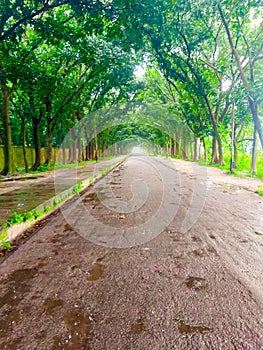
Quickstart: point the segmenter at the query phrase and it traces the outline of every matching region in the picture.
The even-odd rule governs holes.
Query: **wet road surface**
[[[15,211],[19,214],[34,209],[39,205],[43,203],[57,194],[73,186],[78,182],[86,179],[89,177],[99,173],[104,169],[123,159],[125,157],[119,157],[108,160],[103,160],[98,163],[92,162],[87,163],[85,166],[76,166],[75,168],[63,169],[58,169],[54,171],[46,173],[36,179],[32,176],[11,181],[0,181],[0,225],[9,220],[12,216],[12,211]],[[56,186],[54,186],[54,176],[56,179]]]
[[[143,156],[133,156],[97,183],[88,192],[63,206],[62,213],[54,217],[1,265],[0,322],[0,349],[86,349],[135,350],[184,349],[261,350],[263,343],[263,293],[262,289],[263,263],[263,201],[261,197],[242,188],[241,184],[236,185],[219,176],[218,169],[207,170],[194,164],[173,160]]]

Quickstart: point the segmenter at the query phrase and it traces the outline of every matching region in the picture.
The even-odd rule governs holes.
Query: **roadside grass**
[[[263,180],[263,156],[259,156],[258,158],[257,167],[257,172],[254,174],[251,173],[251,157],[245,154],[242,154],[238,159],[238,168],[234,169],[232,173],[230,171],[230,157],[228,156],[224,157],[224,161],[225,165],[221,166],[217,164],[210,164],[210,160],[206,161],[199,161],[198,164],[203,165],[211,167],[215,167],[220,169],[226,171],[227,174],[233,175],[240,178],[258,178]]]
[[[259,185],[257,191],[256,189],[256,193],[257,193],[262,196],[263,196],[263,185]]]

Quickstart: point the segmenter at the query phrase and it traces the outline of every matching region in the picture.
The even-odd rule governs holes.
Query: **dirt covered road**
[[[182,161],[138,155],[134,155],[93,186],[89,191],[64,205],[60,214],[54,216],[22,246],[0,265],[1,276],[0,309],[0,349],[32,349],[137,350],[159,349],[198,350],[212,349],[219,350],[261,350],[263,345],[263,215],[263,198],[250,191],[258,186],[258,181],[239,179],[225,175],[221,171]]]

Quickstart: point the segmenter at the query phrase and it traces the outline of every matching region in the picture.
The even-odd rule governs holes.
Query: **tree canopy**
[[[200,158],[200,150],[205,160],[222,165],[231,158],[232,169],[238,166],[238,153],[251,155],[251,171],[256,173],[256,156],[260,156],[263,145],[262,119],[263,81],[262,75],[263,67],[263,6],[260,0],[211,0],[190,0],[186,2],[181,0],[143,0],[139,2],[128,0],[84,0],[80,1],[68,0],[1,0],[0,31],[0,66],[1,108],[0,140],[4,148],[4,162],[3,175],[15,171],[16,167],[13,156],[13,146],[23,146],[24,168],[28,171],[26,147],[34,147],[35,156],[32,169],[37,169],[41,165],[40,148],[46,147],[45,163],[49,164],[52,159],[52,147],[59,146],[67,134],[71,133],[72,145],[81,149],[81,144],[77,145],[71,128],[84,118],[88,126],[86,138],[90,139],[87,152],[80,151],[78,158],[92,159],[95,150],[102,150],[121,139],[147,139],[157,145],[157,150],[177,156]],[[170,129],[168,135],[164,128],[151,125],[151,118],[138,114],[135,121],[128,112],[121,128],[111,125],[101,133],[96,133],[104,119],[94,118],[93,110],[107,111],[114,105],[132,102],[165,106],[170,112],[166,122]],[[186,124],[193,134],[190,138],[176,126],[177,120]],[[137,78],[134,73],[139,65],[146,67],[144,77]]]

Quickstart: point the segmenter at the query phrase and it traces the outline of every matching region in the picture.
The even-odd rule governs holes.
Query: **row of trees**
[[[85,0],[79,1],[62,0],[10,1],[4,0],[3,13],[0,19],[0,74],[2,115],[1,136],[5,151],[4,175],[14,170],[12,159],[12,144],[20,144],[24,147],[34,145],[36,158],[33,170],[40,165],[40,147],[44,145],[48,148],[46,163],[50,163],[52,146],[58,146],[72,127],[90,113],[91,117],[85,120],[91,133],[97,134],[100,123],[91,112],[100,109],[109,109],[114,104],[130,101],[165,105],[170,111],[167,123],[172,128],[176,119],[184,120],[194,135],[193,141],[201,140],[205,156],[213,163],[223,165],[226,148],[231,148],[231,168],[237,167],[239,145],[246,145],[252,156],[252,172],[256,172],[257,139],[263,145],[261,118],[262,109],[263,67],[263,7],[260,0],[200,0],[196,1],[170,0],[146,0],[135,2],[130,0],[94,1]],[[141,135],[160,145],[169,145],[171,154],[175,154],[179,136],[176,126],[168,135],[161,126],[158,137],[149,137],[158,134],[155,129],[146,126],[150,124],[144,116],[136,120],[144,131]],[[98,144],[96,136],[93,141],[95,149],[117,141],[120,130],[113,127],[100,135]],[[137,135],[133,120],[123,120],[122,138]],[[145,76],[139,81],[132,73],[139,62],[147,67]],[[26,155],[24,156],[25,166],[27,171]],[[86,138],[92,139],[90,133]]]
[[[40,164],[40,147],[44,145],[48,148],[46,163],[50,162],[51,157],[52,145],[59,145],[70,128],[85,115],[91,111],[121,101],[130,89],[131,79],[135,63],[135,55],[130,50],[129,42],[125,36],[119,29],[120,24],[115,22],[112,6],[99,1],[78,1],[6,1],[0,24],[0,45],[1,49],[0,66],[0,80],[2,96],[2,140],[4,144],[5,160],[4,175],[15,169],[12,159],[12,143],[25,145],[34,145],[36,157],[32,170],[36,169]],[[25,166],[27,171],[27,162],[25,157]]]
[[[257,134],[263,147],[263,141],[261,121],[259,115],[262,110],[262,94],[263,82],[262,78],[263,64],[263,27],[262,16],[263,8],[259,1],[204,1],[175,1],[173,6],[168,2],[152,3],[153,11],[144,13],[148,17],[149,25],[144,25],[143,30],[150,43],[150,48],[165,84],[154,69],[148,81],[155,81],[151,95],[161,92],[164,102],[169,103],[177,108],[178,113],[186,121],[196,136],[200,137],[206,150],[205,142],[208,134],[213,138],[211,162],[223,165],[224,161],[224,147],[223,142],[226,134],[231,134],[233,152],[235,151],[233,166],[236,166],[238,143],[251,138],[251,134],[247,132],[251,124],[254,130],[253,135],[253,152],[252,172],[256,171]]]

